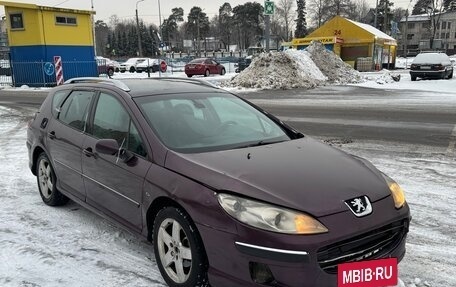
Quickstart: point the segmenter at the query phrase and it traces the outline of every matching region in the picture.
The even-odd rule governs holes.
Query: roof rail
[[[124,82],[117,80],[108,78],[92,77],[79,77],[77,78],[72,78],[64,82],[64,84],[88,83],[103,83],[113,85],[127,92],[131,90]]]
[[[183,82],[192,83],[201,85],[218,89],[219,87],[205,80],[195,79],[186,78],[172,77],[162,77],[158,78],[152,78],[150,79],[163,80],[167,80]]]

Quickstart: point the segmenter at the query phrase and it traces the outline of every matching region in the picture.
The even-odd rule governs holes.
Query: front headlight
[[[402,207],[405,203],[405,195],[403,189],[392,179],[386,175],[382,174],[390,190],[394,200],[395,206],[398,209]]]
[[[223,209],[230,215],[236,219],[248,225],[265,230],[270,231],[289,234],[315,234],[328,232],[328,229],[318,221],[309,215],[288,209],[279,207],[261,202],[227,194],[221,193],[217,194],[218,200]]]

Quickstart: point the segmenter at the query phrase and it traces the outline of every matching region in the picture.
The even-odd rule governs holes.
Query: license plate
[[[375,287],[394,286],[398,284],[398,265],[397,258],[390,258],[386,259],[382,259],[340,264],[338,266],[338,287]]]
[[[421,66],[421,69],[431,69],[431,67],[429,66]]]

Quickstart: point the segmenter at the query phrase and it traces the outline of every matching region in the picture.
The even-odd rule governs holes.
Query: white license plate
[[[421,69],[431,69],[431,66],[421,66]]]

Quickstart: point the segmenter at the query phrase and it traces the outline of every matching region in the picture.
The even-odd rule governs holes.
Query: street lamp
[[[141,38],[140,28],[139,24],[138,11],[138,3],[145,1],[146,0],[138,0],[136,3],[136,22],[137,26],[138,42],[139,56],[142,57],[143,55],[142,51]]]

